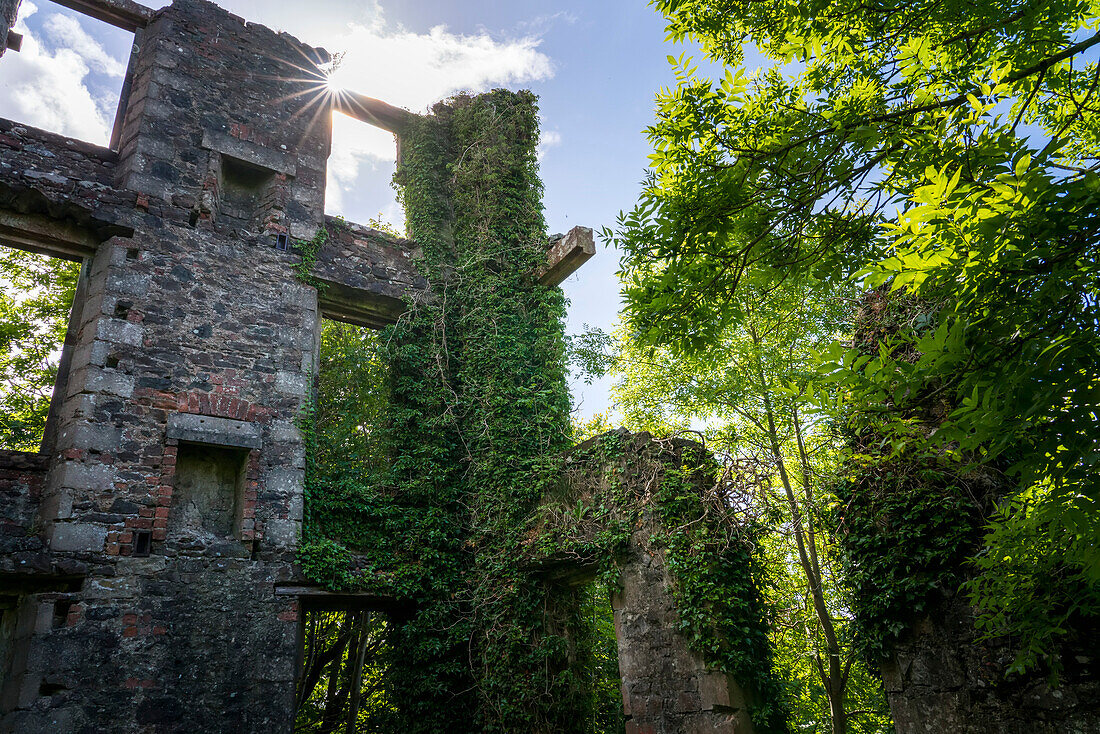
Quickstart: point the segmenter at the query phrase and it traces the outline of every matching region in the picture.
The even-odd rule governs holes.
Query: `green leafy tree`
[[[614,392],[628,428],[665,433],[701,425],[713,449],[729,455],[730,473],[742,485],[743,509],[767,521],[776,529],[765,542],[772,582],[767,592],[778,615],[773,631],[778,665],[788,680],[792,718],[802,730],[876,732],[890,725],[884,713],[881,688],[869,675],[851,640],[848,614],[838,587],[829,535],[823,531],[821,519],[830,497],[828,487],[836,473],[839,454],[830,423],[813,391],[817,355],[846,327],[847,316],[855,299],[856,290],[841,283],[819,284],[812,299],[791,282],[753,293],[746,285],[737,292],[743,317],[722,331],[715,346],[705,354],[677,355],[667,348],[649,346],[634,340],[629,329],[620,329],[612,366],[621,376]],[[591,351],[600,340],[590,336],[582,342]]]
[[[1100,611],[1100,508],[1095,479],[1100,335],[1097,319],[1100,70],[1094,48],[1099,42],[1096,3],[1058,0],[963,3],[923,0],[902,4],[751,2],[747,0],[655,0],[673,39],[693,38],[727,73],[717,81],[701,78],[685,59],[676,59],[678,86],[659,94],[657,120],[648,132],[654,147],[651,172],[637,208],[621,217],[615,241],[622,247],[628,321],[639,342],[666,346],[676,355],[721,354],[724,329],[747,318],[742,288],[792,281],[807,289],[838,278],[894,290],[910,310],[871,350],[837,345],[823,362],[835,366],[829,379],[840,388],[852,433],[878,433],[883,461],[944,456],[956,463],[955,471],[1005,472],[1001,502],[971,586],[988,634],[1015,633],[1022,641],[1016,668],[1040,662],[1076,617]],[[744,69],[744,46],[751,43],[775,65],[751,75]]]
[[[0,447],[24,451],[38,451],[43,435],[80,268],[80,264],[6,248],[0,248],[0,341]]]

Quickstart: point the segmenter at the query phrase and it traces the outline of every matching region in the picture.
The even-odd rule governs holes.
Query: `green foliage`
[[[0,269],[3,289],[0,293],[0,446],[6,449],[37,452],[42,439],[63,343],[81,264],[6,248],[0,248]]]
[[[305,644],[296,695],[298,705],[295,720],[295,731],[316,734],[330,734],[337,731],[382,732],[396,709],[385,693],[386,671],[384,661],[393,656],[388,639],[389,623],[378,612],[351,612],[324,610],[303,610],[303,629]]]
[[[752,696],[750,710],[757,732],[786,732],[784,700],[772,668],[768,626],[769,611],[760,592],[766,582],[759,541],[763,528],[743,521],[730,507],[712,458],[695,444],[669,439],[635,438],[630,446],[624,445],[625,431],[602,434],[571,451],[565,465],[563,486],[556,488],[540,508],[529,536],[528,551],[535,558],[551,564],[562,558],[602,568],[601,579],[610,584],[618,581],[617,565],[636,530],[644,528],[646,552],[661,553],[674,581],[673,592],[681,633],[711,668],[731,674]],[[594,481],[592,471],[598,467],[603,475]]]
[[[295,240],[294,251],[300,255],[299,261],[292,266],[295,275],[301,282],[323,291],[324,285],[312,272],[317,260],[318,254],[327,242],[328,238],[327,224],[320,226],[313,238],[309,240]]]
[[[725,457],[733,505],[771,532],[761,536],[760,562],[767,572],[758,581],[775,616],[771,640],[777,677],[784,680],[792,725],[805,729],[876,731],[887,725],[880,685],[857,655],[852,638],[850,607],[834,569],[839,551],[826,531],[825,510],[834,499],[830,489],[841,459],[832,411],[835,400],[816,383],[819,353],[847,330],[858,290],[842,282],[820,283],[808,293],[794,281],[758,288],[746,280],[734,297],[743,318],[726,326],[707,353],[686,353],[641,342],[627,326],[618,330],[612,352],[602,355],[619,379],[614,388],[616,402],[630,429],[663,432],[699,427],[714,452]],[[834,709],[840,703],[845,710],[864,712],[854,720]],[[834,716],[841,722],[833,729],[831,720]]]
[[[763,734],[786,732],[786,703],[772,666],[772,647],[769,639],[768,614],[760,590],[768,584],[759,539],[764,529],[752,525],[716,527],[714,522],[704,522],[706,509],[702,504],[688,467],[666,473],[656,497],[657,509],[667,529],[667,563],[675,581],[675,599],[680,631],[712,667],[731,674],[753,693],[750,708],[755,729]]]
[[[591,697],[584,707],[591,712],[592,720],[588,730],[594,734],[622,734],[625,730],[625,725],[613,611],[610,601],[610,587],[598,581],[587,586],[583,592],[577,613],[587,624],[577,625],[585,635],[576,642],[576,649],[591,656],[589,660],[581,661],[576,668],[587,673],[585,680],[579,681],[577,687]]]
[[[609,611],[587,591],[550,585],[523,562],[532,547],[551,554],[566,547],[600,560],[603,585],[612,580],[614,554],[627,540],[641,504],[618,487],[568,511],[594,529],[580,546],[554,532],[531,533],[542,499],[557,492],[570,431],[561,291],[538,286],[532,275],[545,258],[546,245],[535,159],[537,112],[531,94],[496,91],[477,97],[460,97],[436,107],[433,115],[413,120],[402,136],[402,164],[397,175],[411,236],[424,254],[417,264],[431,294],[413,300],[405,317],[376,337],[332,323],[323,330],[317,404],[301,423],[307,439],[307,523],[299,560],[308,575],[335,590],[370,590],[413,602],[411,616],[391,625],[386,643],[393,652],[385,676],[386,699],[398,703],[385,724],[394,731],[571,732],[623,730]],[[658,504],[690,643],[716,667],[733,673],[761,694],[756,713],[760,732],[775,731],[779,705],[770,674],[765,616],[756,587],[755,547],[723,508],[706,504],[686,478],[690,471],[673,466]],[[596,441],[593,451],[616,452],[614,437]],[[444,710],[436,704],[442,695],[454,702]]]
[[[361,339],[344,352],[327,342],[321,367],[320,402],[314,414],[307,484],[310,491],[303,565],[319,582],[387,592],[416,603],[414,615],[391,630],[393,648],[401,651],[386,679],[392,700],[401,702],[391,726],[399,731],[573,731],[579,724],[568,679],[553,672],[565,668],[563,641],[546,633],[545,590],[516,567],[515,552],[526,519],[553,472],[553,460],[567,444],[569,399],[564,377],[563,298],[560,291],[539,286],[531,275],[545,256],[546,243],[536,168],[537,112],[533,95],[496,90],[478,97],[457,97],[411,124],[402,137],[402,162],[396,178],[406,210],[408,231],[424,254],[417,265],[432,294],[409,304],[409,313],[377,338],[374,357]],[[444,711],[434,703],[443,696],[456,698]],[[371,395],[363,388],[381,383],[383,388]]]
[[[933,610],[937,600],[957,594],[965,576],[966,560],[976,552],[982,539],[982,518],[987,510],[972,488],[951,471],[949,462],[927,460],[919,463],[905,457],[884,463],[875,457],[864,457],[868,464],[836,487],[836,504],[832,509],[834,523],[842,538],[841,571],[853,605],[859,611],[857,640],[869,660],[883,661],[894,643],[900,640],[914,623]]]
[[[875,344],[837,344],[821,358],[817,392],[833,391],[852,435],[875,434],[884,468],[903,457],[918,469],[931,459],[953,462],[951,475],[1006,473],[999,492],[1008,497],[975,564],[980,577],[970,586],[989,634],[1016,634],[1022,642],[1020,668],[1069,631],[1066,614],[1093,611],[1100,596],[1100,556],[1094,541],[1100,510],[1095,474],[1099,331],[1096,317],[1100,130],[1096,84],[1097,6],[1091,2],[946,3],[925,1],[880,8],[847,1],[825,5],[698,0],[655,0],[673,39],[692,38],[729,71],[714,82],[697,76],[689,59],[673,59],[678,85],[659,94],[657,120],[650,130],[652,172],[637,208],[622,216],[615,238],[622,250],[630,335],[644,345],[665,345],[675,356],[719,353],[724,329],[747,318],[740,292],[790,281],[808,291],[837,279],[894,290],[906,305],[896,325]],[[751,75],[743,68],[742,45],[749,41],[776,65]],[[1017,543],[1041,536],[1056,558],[1040,561]],[[1051,573],[1064,582],[1051,588],[1040,575]]]

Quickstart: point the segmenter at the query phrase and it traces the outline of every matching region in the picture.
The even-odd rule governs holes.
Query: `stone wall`
[[[330,134],[327,113],[298,92],[320,89],[314,64],[328,55],[289,36],[246,22],[203,0],[181,0],[155,13],[126,12],[149,22],[137,30],[117,150],[98,147],[0,119],[0,242],[85,262],[64,355],[68,378],[59,381],[51,413],[47,455],[0,455],[0,531],[0,667],[0,732],[289,731],[293,718],[293,688],[298,650],[298,597],[276,591],[304,583],[293,564],[303,513],[304,444],[294,421],[309,398],[321,316],[371,312],[375,327],[398,317],[408,289],[416,289],[412,244],[351,224],[319,256],[314,270],[344,301],[329,307],[296,275],[295,238],[310,239],[323,222],[324,184]]]
[[[0,56],[3,56],[7,49],[9,32],[15,23],[19,6],[19,0],[0,0]]]
[[[19,567],[35,562],[33,557],[41,551],[42,543],[36,532],[35,521],[38,505],[46,479],[47,457],[37,454],[0,450],[0,563],[4,563],[3,572],[11,573]]]
[[[938,601],[931,613],[923,617],[894,650],[889,661],[881,668],[897,734],[923,734],[927,732],[948,732],[963,734],[1078,734],[1100,732],[1100,634],[1100,630],[1081,630],[1072,644],[1061,650],[1062,673],[1056,688],[1042,671],[1018,675],[1005,675],[1015,650],[1007,641],[979,641],[974,626],[974,612],[962,595]]]
[[[699,654],[689,649],[686,639],[677,632],[678,615],[671,591],[673,583],[661,551],[651,547],[652,527],[643,525],[632,536],[630,545],[619,565],[621,573],[619,590],[612,597],[627,734],[699,734],[714,732],[730,734],[749,734],[753,731],[745,693],[730,676],[708,668]]]
[[[653,508],[653,497],[659,492],[666,465],[678,467],[705,463],[706,453],[700,444],[680,439],[659,441],[645,433],[633,434],[620,430],[576,446],[566,458],[562,489],[544,499],[538,526],[530,532],[531,562],[552,583],[574,586],[591,582],[602,563],[613,562],[620,575],[611,599],[618,650],[619,669],[627,734],[698,734],[707,733],[746,734],[753,732],[748,695],[732,676],[710,668],[678,630],[679,620],[673,590],[675,584],[666,561],[665,531]],[[601,547],[601,538],[613,522],[630,522],[631,534],[624,546],[613,550]],[[714,479],[699,471],[694,478],[700,502]],[[589,449],[610,438],[616,448],[609,453],[589,453]],[[596,522],[579,519],[578,508],[605,508],[609,511],[595,510]],[[539,550],[540,536],[555,538],[551,555]],[[605,503],[600,498],[624,493],[633,496],[633,501]]]

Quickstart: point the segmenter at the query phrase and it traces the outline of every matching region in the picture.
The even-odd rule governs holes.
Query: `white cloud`
[[[499,40],[484,32],[474,35],[454,34],[441,25],[421,34],[388,26],[377,3],[366,21],[350,23],[317,39],[330,51],[343,54],[340,64],[332,76],[332,83],[418,112],[426,111],[434,102],[461,91],[480,92],[495,86],[512,86],[551,78],[554,72],[551,59],[539,50],[540,40],[534,36]],[[344,212],[344,205],[369,159],[391,166],[396,156],[393,136],[367,124],[336,114],[333,123],[333,154],[329,161],[328,210],[358,216],[361,212]],[[387,203],[384,214],[397,209]]]
[[[49,38],[58,46],[71,49],[81,57],[92,69],[114,77],[124,76],[126,69],[125,64],[109,55],[100,43],[89,35],[75,18],[54,13],[45,20],[44,27]]]
[[[542,130],[540,137],[540,141],[537,147],[536,155],[539,160],[543,158],[548,148],[555,147],[561,144],[562,140],[561,134],[555,130]]]
[[[58,43],[55,52],[48,51],[26,25],[25,19],[37,11],[33,3],[23,2],[15,29],[24,35],[22,50],[5,54],[0,65],[0,110],[10,119],[99,144],[107,144],[111,122],[84,82],[93,68],[105,70],[121,63],[107,55],[103,48],[77,26],[77,34],[66,24],[63,16],[53,15],[46,19],[45,27],[57,29],[57,35],[50,38]]]

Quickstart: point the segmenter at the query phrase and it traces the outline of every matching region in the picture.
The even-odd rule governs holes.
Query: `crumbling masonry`
[[[0,732],[286,732],[292,729],[302,610],[330,603],[383,605],[401,600],[329,595],[300,575],[294,561],[303,518],[304,441],[295,420],[309,400],[322,316],[375,328],[394,322],[425,283],[416,270],[417,244],[324,216],[324,190],[332,108],[398,134],[412,114],[360,95],[324,96],[325,51],[234,16],[204,0],[179,0],[156,13],[129,0],[63,0],[59,3],[135,33],[111,143],[103,149],[0,118],[0,244],[83,262],[41,453],[0,452]],[[669,570],[644,521],[629,537],[614,605],[628,733],[751,732],[750,697],[730,677],[708,669],[679,633]],[[886,683],[900,731],[1034,731],[1095,731],[1095,683],[1053,694],[1040,685],[1003,697],[982,673],[981,645],[928,619],[886,667]],[[593,253],[591,231],[578,228],[551,245],[537,281],[554,288]],[[331,232],[309,274],[326,285],[320,292],[298,277],[295,241],[310,240],[323,225]],[[548,583],[582,583],[594,574],[594,564],[549,558]],[[0,0],[0,51],[18,52],[22,38],[12,30],[20,0]],[[636,467],[663,451],[641,435],[629,439],[620,467]],[[609,467],[581,467],[598,479]]]
[[[330,235],[311,272],[326,285],[321,294],[295,276],[295,240],[309,240],[323,224],[331,106],[396,133],[409,113],[354,94],[333,101],[321,93],[327,52],[237,17],[204,0],[180,0],[156,13],[128,0],[72,0],[60,3],[135,33],[135,40],[110,146],[104,149],[0,118],[0,243],[84,263],[41,453],[0,452],[0,667],[0,730],[12,732],[290,731],[293,721],[300,609],[326,595],[297,573],[294,561],[303,515],[304,443],[295,421],[308,399],[322,316],[377,328],[398,318],[410,293],[425,286],[415,269],[416,245],[361,226],[328,220]],[[674,611],[664,595],[652,610],[621,607],[645,596],[638,582],[624,596],[617,615],[644,644],[621,659],[633,731],[696,731],[751,731],[733,683],[708,671],[670,630]],[[591,231],[578,228],[552,245],[538,280],[555,287],[593,253]],[[11,31],[19,1],[0,0],[0,48],[19,49],[19,35]],[[665,578],[647,556],[645,585]]]

